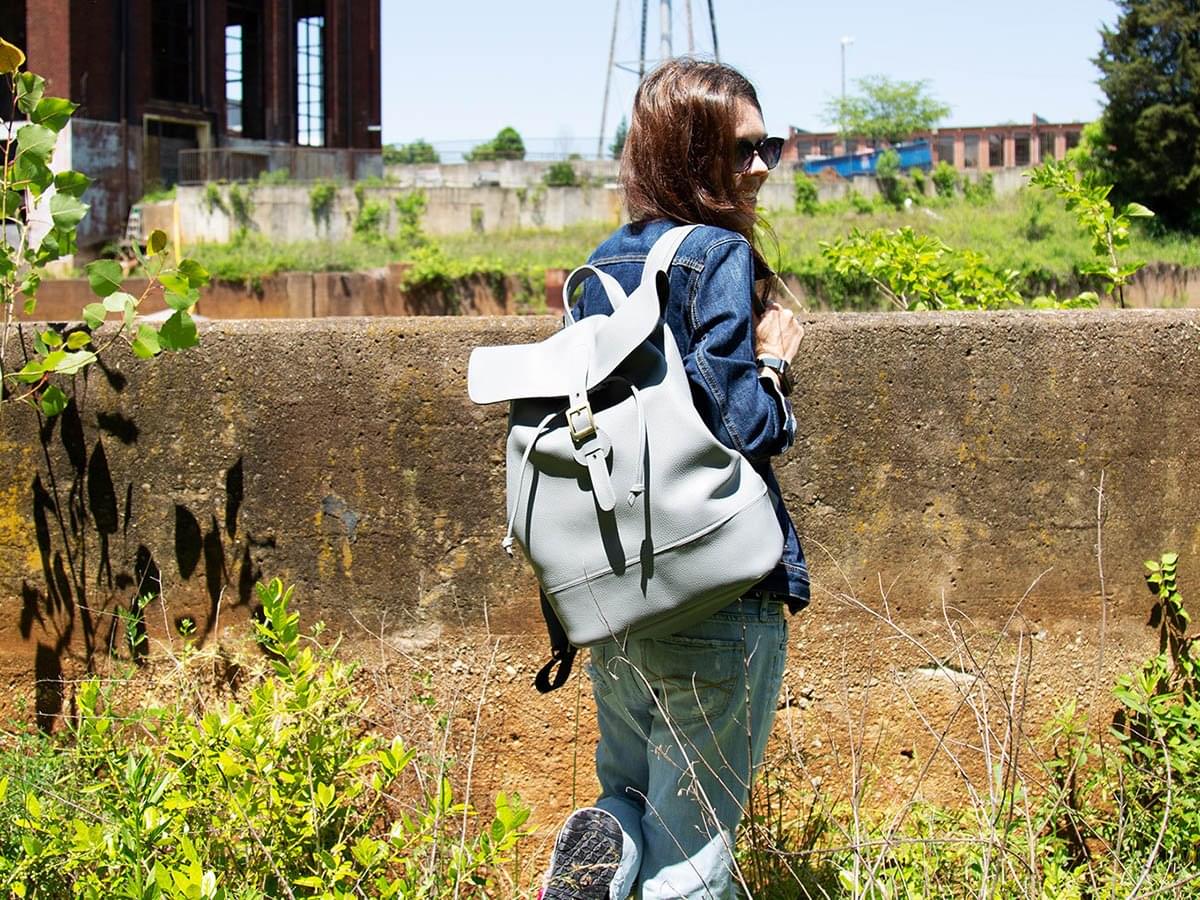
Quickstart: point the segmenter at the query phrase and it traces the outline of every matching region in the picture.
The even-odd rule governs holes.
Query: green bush
[[[954,167],[945,160],[941,160],[934,168],[931,174],[931,178],[936,194],[943,199],[949,199],[955,196],[958,183],[958,174]]]
[[[994,178],[991,172],[981,173],[977,179],[971,179],[965,176],[962,180],[962,190],[965,199],[974,204],[980,206],[989,204],[995,200]]]
[[[544,176],[543,181],[548,187],[567,187],[576,186],[579,182],[574,168],[569,161],[558,161],[551,165]]]
[[[908,176],[917,199],[922,198],[926,195],[927,189],[928,178],[924,170],[919,167],[911,167],[908,172]]]
[[[518,843],[529,811],[516,799],[498,794],[492,819],[482,828],[466,828],[475,811],[456,799],[445,773],[423,774],[425,789],[416,809],[395,806],[396,783],[417,765],[417,753],[397,737],[388,742],[365,726],[364,701],[353,694],[352,669],[299,630],[299,615],[290,609],[291,592],[277,580],[257,588],[264,614],[256,629],[272,668],[237,700],[196,714],[183,703],[160,708],[116,710],[96,679],[79,686],[69,742],[56,746],[48,766],[44,750],[18,778],[0,779],[0,888],[9,896],[242,900],[286,896],[296,898],[424,898],[496,895],[498,876]]]
[[[898,152],[890,148],[880,155],[876,164],[876,180],[882,195],[887,202],[894,207],[900,207],[908,195],[907,187],[900,172],[900,160]]]
[[[337,184],[331,180],[321,179],[313,183],[309,190],[310,208],[314,224],[319,227],[323,225],[328,231],[333,204],[337,191]]]
[[[435,164],[440,162],[440,157],[432,145],[422,139],[418,139],[412,143],[400,145],[385,144],[382,150],[383,161],[385,165],[401,164]]]
[[[965,784],[955,808],[940,808],[920,799],[922,784],[901,789],[910,798],[895,811],[872,809],[865,797],[877,794],[867,747],[860,745],[850,783],[818,787],[803,758],[788,755],[765,766],[739,843],[739,872],[752,896],[766,900],[851,897],[867,900],[903,900],[984,897],[994,900],[1073,900],[1138,897],[1193,898],[1200,872],[1200,718],[1200,635],[1187,636],[1190,622],[1177,585],[1178,555],[1167,553],[1145,564],[1160,650],[1137,669],[1117,677],[1113,691],[1119,710],[1108,732],[1068,700],[1040,736],[1024,733],[1020,705],[1011,705],[1006,690],[1029,674],[1016,638],[1009,647],[992,633],[971,636],[954,624],[952,659],[970,660],[971,677],[959,683],[956,710],[972,709],[978,733],[952,742],[945,740],[948,729],[964,724],[957,711],[945,721],[931,709],[917,711],[938,756],[944,754]],[[910,636],[883,613],[878,613],[906,643],[925,643]],[[922,761],[921,773],[929,772],[933,759]]]
[[[799,170],[794,173],[794,207],[796,212],[802,215],[810,216],[815,214],[820,206],[818,190],[816,182],[803,171]]]
[[[502,160],[519,160],[524,159],[526,151],[520,134],[513,127],[505,127],[499,131],[495,138],[482,144],[478,145],[465,155],[465,159],[470,162]]]

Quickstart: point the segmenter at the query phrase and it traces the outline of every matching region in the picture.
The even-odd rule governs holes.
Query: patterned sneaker
[[[577,810],[568,817],[557,837],[544,889],[541,895],[542,900],[608,900],[610,888],[621,860],[623,834],[616,818],[604,810],[591,807]]]

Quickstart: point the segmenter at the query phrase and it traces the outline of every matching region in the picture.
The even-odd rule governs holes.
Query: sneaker
[[[620,863],[623,844],[623,833],[617,820],[613,815],[599,808],[590,807],[577,810],[568,817],[557,837],[546,880],[541,896],[543,900],[608,900],[611,886]]]

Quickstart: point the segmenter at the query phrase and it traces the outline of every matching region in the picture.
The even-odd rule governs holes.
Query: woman
[[[755,283],[771,276],[756,240],[756,194],[783,150],[781,138],[767,138],[755,89],[737,70],[715,63],[679,58],[657,68],[639,86],[621,164],[621,180],[630,221],[599,246],[589,261],[632,290],[639,281],[647,251],[666,230],[677,224],[700,223],[684,242],[669,271],[670,298],[664,314],[684,358],[696,406],[717,439],[747,456],[767,482],[785,538],[783,556],[777,567],[742,599],[705,621],[668,638],[610,642],[592,649],[590,671],[597,703],[600,738],[595,760],[602,793],[595,807],[575,811],[559,833],[543,898],[719,898],[733,897],[739,880],[733,862],[733,840],[748,799],[752,769],[762,759],[784,670],[787,628],[783,607],[795,612],[809,602],[808,575],[796,531],[784,506],[768,459],[789,449],[795,433],[786,365],[798,350],[803,329]],[[612,313],[603,289],[591,279],[578,306],[581,315]]]

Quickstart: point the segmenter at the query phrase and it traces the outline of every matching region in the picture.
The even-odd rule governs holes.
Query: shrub
[[[547,171],[543,179],[545,184],[550,187],[565,187],[576,186],[579,182],[574,168],[569,161],[559,161],[552,164]]]
[[[931,176],[935,191],[938,196],[945,199],[951,198],[955,195],[958,183],[958,175],[954,167],[948,161],[942,160],[933,169]]]
[[[810,216],[815,214],[820,207],[818,190],[816,182],[803,171],[797,171],[794,175],[794,199],[795,211],[803,215]]]
[[[924,170],[919,167],[911,167],[908,172],[908,176],[914,191],[917,198],[926,196],[927,191],[928,178]]]
[[[492,140],[476,146],[464,156],[469,161],[519,160],[525,158],[525,148],[520,134],[511,127],[504,127]]]
[[[353,669],[300,630],[299,615],[290,609],[292,590],[277,580],[257,588],[264,615],[256,627],[271,670],[256,680],[237,701],[194,714],[183,702],[160,709],[116,710],[96,679],[81,683],[69,742],[54,750],[55,765],[42,762],[24,771],[24,782],[0,782],[0,888],[14,896],[150,897],[258,900],[269,897],[423,897],[499,895],[496,877],[520,838],[528,811],[517,799],[498,794],[491,820],[472,837],[466,826],[475,811],[456,799],[445,772],[422,773],[423,795],[416,809],[397,810],[393,798],[398,780],[418,765],[418,754],[397,737],[388,742],[365,727],[364,702],[353,695]],[[20,793],[19,803],[3,799],[4,786]]]
[[[384,165],[403,164],[435,164],[440,162],[440,156],[432,145],[422,139],[418,139],[412,143],[400,145],[384,145],[382,152]]]
[[[425,240],[421,224],[423,216],[427,208],[427,198],[423,191],[417,190],[395,196],[393,203],[397,213],[398,221],[397,242],[409,246],[416,246],[422,244]]]
[[[994,179],[992,173],[981,173],[977,179],[971,179],[964,175],[962,181],[962,190],[965,199],[976,205],[985,205],[991,203],[995,198]]]
[[[887,202],[894,207],[899,208],[910,195],[909,185],[900,172],[900,158],[898,152],[890,148],[879,156],[876,165],[876,180],[882,195]]]
[[[337,187],[335,182],[324,178],[313,183],[309,190],[310,208],[314,224],[319,227],[323,224],[328,231],[333,204],[336,197]]]

